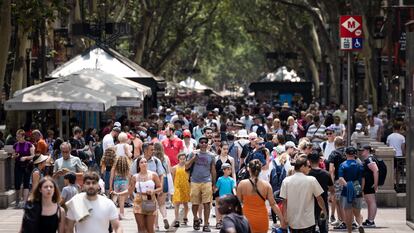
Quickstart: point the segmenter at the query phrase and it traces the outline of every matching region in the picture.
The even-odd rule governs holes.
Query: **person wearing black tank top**
[[[60,207],[58,203],[60,199],[60,193],[56,183],[52,178],[47,176],[41,179],[38,185],[32,193],[26,205],[24,210],[24,214],[22,224],[20,231],[22,233],[63,233],[65,224],[65,213],[64,208]]]

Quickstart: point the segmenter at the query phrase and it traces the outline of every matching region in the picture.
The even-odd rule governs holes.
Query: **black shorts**
[[[375,194],[375,189],[371,186],[373,185],[368,185],[370,186],[365,186],[363,192],[365,195],[368,194]]]
[[[29,189],[30,183],[30,179],[31,173],[28,168],[17,165],[14,168],[14,177],[15,181],[14,186],[15,184],[15,190],[20,190],[21,185],[23,182],[23,188],[25,189]]]

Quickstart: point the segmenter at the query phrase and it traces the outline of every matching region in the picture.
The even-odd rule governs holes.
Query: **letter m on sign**
[[[362,16],[354,15],[350,15],[346,16],[341,16],[340,19],[340,37],[353,38],[362,38]]]

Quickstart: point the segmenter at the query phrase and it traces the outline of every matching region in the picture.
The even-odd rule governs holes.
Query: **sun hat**
[[[40,154],[38,158],[32,163],[35,164],[39,164],[45,161],[50,157],[45,155]]]

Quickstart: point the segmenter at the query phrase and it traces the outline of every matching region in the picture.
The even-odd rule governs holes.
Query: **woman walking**
[[[125,156],[121,156],[116,158],[116,160],[113,166],[112,165],[110,180],[110,187],[109,189],[111,194],[116,195],[118,202],[120,210],[119,216],[120,220],[125,219],[124,213],[124,209],[125,199],[128,192],[128,187],[130,172],[129,160],[130,159]]]
[[[129,191],[131,193],[134,191],[136,194],[134,202],[133,210],[139,233],[155,233],[154,226],[156,211],[156,199],[155,194],[159,194],[162,190],[161,184],[159,178],[157,174],[148,170],[147,160],[143,157],[137,157],[137,174],[133,175],[130,180]]]
[[[174,189],[172,177],[171,172],[171,167],[170,162],[168,156],[165,155],[163,146],[160,142],[156,142],[155,144],[154,142],[154,156],[158,158],[161,162],[161,164],[165,172],[162,182],[163,189],[161,193],[158,195],[157,199],[158,207],[163,219],[164,224],[164,228],[167,229],[169,228],[169,224],[167,218],[166,201],[167,195],[171,194],[171,196],[174,192]],[[156,217],[155,225],[158,227],[158,217]]]
[[[16,159],[15,160],[14,173],[15,184],[14,182],[16,194],[15,199],[16,197],[15,204],[16,208],[22,208],[24,205],[19,205],[20,197],[20,188],[23,183],[23,199],[25,203],[28,198],[29,192],[31,169],[30,161],[32,160],[34,156],[35,148],[33,144],[25,140],[25,131],[21,129],[16,131],[16,136],[17,142],[13,146],[14,152],[12,158]]]
[[[184,214],[183,221],[186,226],[188,220],[187,216],[189,211],[188,202],[190,202],[190,192],[189,173],[185,170],[186,154],[182,152],[178,154],[178,159],[179,163],[172,168],[172,174],[174,182],[174,193],[173,198],[175,217],[174,223],[174,227],[180,227],[179,216],[179,208],[181,204],[184,206]]]
[[[34,168],[31,174],[31,187],[33,191],[34,189],[45,174],[46,161],[48,160],[49,156],[42,155],[38,155],[40,156],[34,157],[33,161],[34,159],[33,165],[34,163]]]
[[[253,160],[248,163],[248,170],[250,174],[250,178],[241,181],[238,186],[237,191],[237,195],[240,200],[244,205],[244,214],[248,220],[251,227],[251,231],[254,233],[261,233],[268,232],[269,225],[269,221],[268,212],[265,203],[267,199],[272,209],[277,215],[281,221],[283,228],[284,226],[284,218],[281,212],[274,199],[272,189],[269,183],[263,180],[258,177],[261,170],[262,165],[260,161],[256,159]]]
[[[33,191],[31,195],[25,208],[24,213],[22,224],[20,231],[22,233],[63,233],[65,224],[65,212],[63,208],[58,205],[60,198],[60,193],[58,188],[54,180],[50,177],[43,177]]]

